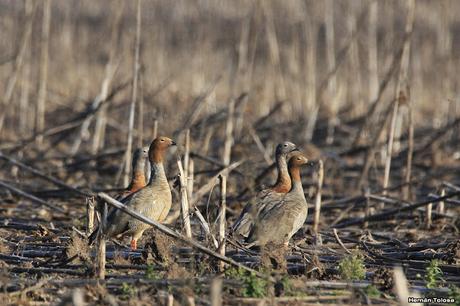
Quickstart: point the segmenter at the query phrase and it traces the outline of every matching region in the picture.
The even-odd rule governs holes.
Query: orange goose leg
[[[131,240],[130,247],[131,245],[131,250],[134,251],[137,249],[137,239],[132,238],[134,239]]]

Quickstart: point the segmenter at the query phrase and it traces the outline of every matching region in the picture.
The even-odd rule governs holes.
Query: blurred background
[[[266,114],[277,101],[284,100],[288,106],[284,111],[287,116],[300,117],[311,116],[317,107],[324,117],[341,113],[345,116],[358,116],[364,112],[377,95],[379,84],[385,77],[404,37],[404,28],[407,11],[406,1],[216,1],[207,0],[185,1],[157,1],[143,0],[142,6],[141,50],[142,84],[146,105],[145,116],[147,120],[160,115],[173,122],[180,121],[176,112],[172,116],[164,114],[172,104],[177,111],[185,111],[193,96],[197,96],[219,77],[221,78],[207,102],[207,111],[244,91],[250,94],[251,104],[248,110],[258,115]],[[106,67],[111,57],[117,68],[112,83],[116,85],[129,79],[132,75],[136,21],[136,1],[50,1],[49,54],[46,93],[46,116],[51,118],[58,112],[63,111],[67,114],[78,111],[81,102],[97,96],[104,78]],[[458,112],[458,83],[460,48],[460,21],[456,15],[460,8],[459,1],[429,1],[418,0],[416,4],[408,78],[413,106],[418,116],[417,124],[423,124],[423,118],[435,124]],[[6,127],[16,130],[18,112],[27,118],[20,127],[23,137],[36,129],[33,119],[39,90],[43,16],[45,1],[27,1],[1,0],[0,4],[1,26],[0,72],[3,96],[12,74],[17,77],[10,104],[6,103],[7,120]],[[18,68],[15,64],[28,24],[32,20],[32,30]],[[325,91],[323,84],[330,73],[335,71],[332,82]],[[153,97],[149,97],[159,85],[166,82],[165,88]]]
[[[140,3],[139,70],[137,74],[133,137],[141,144],[151,140],[153,129],[167,135],[176,134],[226,107],[230,101],[246,92],[248,98],[235,109],[244,115],[244,120],[236,123],[240,132],[246,122],[251,122],[277,111],[266,123],[281,128],[259,137],[269,149],[285,138],[301,143],[337,146],[369,143],[377,136],[367,131],[387,118],[385,114],[400,91],[405,95],[395,122],[396,139],[406,134],[408,123],[420,129],[442,128],[460,115],[460,106],[458,93],[460,65],[460,21],[455,13],[460,11],[460,2],[452,0],[439,1],[417,0],[411,9],[408,1],[331,1],[291,0],[249,1],[245,0],[225,1],[198,0],[190,1],[145,0]],[[125,144],[133,95],[132,87],[136,53],[137,1],[112,1],[0,0],[0,67],[2,112],[0,116],[0,132],[3,149],[18,149],[17,145],[38,138],[38,152],[44,152],[51,147],[60,154],[87,152],[94,154],[107,147],[118,147]],[[205,130],[192,129],[192,137],[203,139],[208,135]],[[403,42],[410,42],[407,54],[407,65],[402,58]],[[379,137],[385,143],[387,128]],[[410,112],[412,120],[405,119]],[[81,127],[82,119],[87,126]]]

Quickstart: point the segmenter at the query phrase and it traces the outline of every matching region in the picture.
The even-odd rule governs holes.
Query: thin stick
[[[222,306],[222,286],[223,282],[221,277],[216,277],[212,279],[210,287],[210,294],[211,306]]]
[[[89,107],[88,113],[81,124],[79,132],[79,136],[75,138],[70,150],[70,155],[75,155],[78,151],[84,138],[87,137],[89,127],[95,115],[101,110],[104,105],[104,102],[108,101],[109,97],[109,88],[114,76],[117,69],[117,65],[112,65],[109,62],[106,67],[104,80],[101,85],[100,93],[96,96]],[[112,91],[113,94],[117,91]]]
[[[0,115],[0,133],[2,130],[3,126],[6,115],[6,107],[10,104],[18,78],[21,67],[22,67],[26,51],[30,40],[36,8],[36,4],[34,1],[32,9],[26,17],[27,22],[26,22],[23,36],[21,42],[20,46],[21,46],[15,59],[13,71],[10,78],[8,80],[6,87],[4,91],[5,92],[2,98],[2,105],[3,109]]]
[[[278,86],[275,87],[276,93],[276,98],[279,100],[284,100],[286,97],[286,86],[281,67],[281,55],[276,32],[274,19],[273,12],[271,7],[271,3],[266,1],[261,1],[262,9],[265,16],[265,22],[267,39],[269,47],[269,51],[271,63],[275,71],[277,78],[277,82]]]
[[[212,137],[214,133],[214,127],[212,126],[207,129],[207,130],[203,140],[203,143],[200,149],[200,153],[204,156],[207,155],[211,141]]]
[[[189,160],[188,170],[187,185],[187,194],[189,199],[191,199],[193,196],[194,178],[194,161],[191,157]]]
[[[117,42],[119,38],[121,31],[120,31],[124,2],[115,2],[111,5],[116,7],[116,13],[113,21],[111,25],[110,46],[109,57],[108,61],[106,65],[105,78],[104,82],[107,82],[105,86],[105,95],[106,97],[110,86],[110,79],[111,69],[116,66],[115,63],[115,57],[117,49]],[[99,150],[103,148],[106,128],[107,122],[107,114],[108,104],[103,104],[97,116],[94,130],[93,141],[91,151],[92,154],[96,154]]]
[[[1,152],[0,153],[0,158],[2,158],[6,160],[10,163],[15,165],[33,174],[54,184],[60,187],[70,190],[79,195],[86,196],[91,196],[95,195],[92,192],[84,191],[78,189],[74,187],[69,185],[62,181],[53,177],[51,177],[43,173],[42,172],[20,162],[10,157],[5,155]]]
[[[306,45],[305,50],[305,68],[306,83],[304,97],[305,95],[305,110],[308,116],[308,123],[305,129],[305,135],[304,139],[306,142],[310,142],[312,138],[318,110],[319,108],[316,101],[316,59],[317,55],[316,48],[317,42],[316,27],[314,22],[312,22],[312,17],[309,13],[307,6],[305,10],[304,29]]]
[[[315,211],[314,220],[313,231],[318,234],[319,223],[320,219],[321,201],[321,196],[323,183],[324,175],[324,170],[323,161],[319,159],[318,164],[319,165],[318,174],[317,191],[315,199]]]
[[[222,158],[224,165],[228,166],[230,164],[231,154],[231,149],[233,142],[233,129],[234,109],[235,101],[232,99],[229,104],[228,109],[228,113],[226,125],[225,136],[225,141],[224,145],[223,158]]]
[[[21,135],[28,135],[31,130],[31,123],[34,120],[30,120],[32,113],[31,109],[29,105],[30,100],[31,78],[31,68],[32,64],[31,57],[31,47],[25,55],[24,64],[22,68],[21,77],[21,89],[19,111],[19,119],[18,121],[19,125],[18,127]],[[34,5],[31,0],[25,0],[25,12],[26,18],[31,18],[34,9]]]
[[[97,252],[97,274],[98,278],[102,280],[105,279],[106,254],[106,239],[105,234],[104,234],[107,223],[107,217],[108,207],[106,202],[104,202],[102,210],[101,225],[99,228],[98,239],[98,244],[97,242],[98,247]]]
[[[158,132],[158,119],[154,119],[153,129],[152,134],[153,138],[151,139],[153,139],[157,138]]]
[[[259,150],[262,154],[267,164],[270,165],[273,163],[273,160],[272,160],[268,151],[263,144],[260,138],[255,130],[252,126],[248,126],[248,130],[256,145]]]
[[[438,205],[438,213],[443,214],[445,213],[445,203],[444,201],[440,201]],[[440,195],[441,197],[445,196],[445,189],[443,188],[442,187]]]
[[[347,249],[339,237],[336,229],[334,227],[333,232],[334,236],[336,240],[343,249],[349,254],[351,254],[351,251]]]
[[[326,53],[328,69],[330,71],[336,67],[335,43],[334,26],[334,9],[333,0],[325,0],[325,17],[326,39]],[[334,132],[337,121],[338,100],[336,96],[337,94],[337,75],[338,74],[334,73],[329,80],[328,85],[328,93],[329,97],[332,101],[331,106],[332,114],[328,121],[328,127],[327,132],[326,143],[332,144],[334,139]]]
[[[402,56],[400,64],[398,81],[395,94],[396,100],[393,111],[390,128],[390,133],[388,139],[388,144],[387,159],[386,159],[384,176],[383,187],[385,190],[388,186],[390,173],[392,152],[393,152],[393,144],[396,122],[400,100],[404,98],[404,96],[401,92],[402,83],[407,79],[407,72],[409,63],[411,42],[410,38],[412,33],[414,21],[415,7],[415,0],[408,0],[408,10],[406,18],[405,35],[409,38],[404,41]],[[387,193],[384,189],[384,195]],[[383,202],[380,207],[383,208]]]
[[[219,223],[219,253],[223,256],[225,256],[225,240],[226,234],[225,236],[226,222],[226,199],[227,181],[227,177],[226,175],[223,175],[219,176],[221,196],[220,200]],[[220,262],[220,266],[219,267],[221,271],[223,271],[225,267],[225,266],[224,262]]]
[[[133,80],[132,87],[131,103],[130,108],[128,127],[128,134],[125,159],[124,176],[123,182],[126,187],[129,182],[129,176],[131,169],[132,150],[133,136],[134,123],[135,107],[137,99],[137,92],[138,82],[140,63],[140,51],[141,29],[141,6],[142,0],[137,0],[136,33],[134,56]]]
[[[206,99],[213,93],[215,88],[223,76],[218,76],[194,101],[191,106],[190,111],[187,117],[182,121],[184,122],[181,128],[177,129],[172,135],[177,135],[179,132],[189,128],[194,124],[201,112],[205,105]]]
[[[169,293],[167,296],[167,306],[174,306],[174,298],[173,294]]]
[[[186,237],[163,225],[140,214],[104,193],[101,192],[97,195],[104,200],[110,205],[115,207],[134,218],[143,222],[147,224],[172,237],[184,242],[210,256],[229,264],[243,269],[254,274],[259,277],[266,279],[270,281],[275,281],[272,277],[255,270],[237,262],[234,260],[209,249],[198,242],[190,238]]]
[[[429,229],[431,228],[432,222],[432,208],[433,204],[431,203],[429,203],[426,207],[426,228]]]
[[[368,26],[368,50],[369,84],[369,101],[373,101],[376,100],[379,94],[378,65],[378,49],[377,36],[378,14],[378,1],[371,1],[368,8],[369,9]]]
[[[199,209],[195,206],[194,207],[195,215],[197,216],[202,226],[202,227],[206,233],[207,234],[210,236],[213,243],[216,249],[218,249],[219,245],[216,239],[212,233],[211,233],[209,225],[206,221],[204,217],[201,213]]]
[[[180,192],[181,198],[181,209],[183,222],[185,229],[187,238],[191,238],[192,237],[191,226],[190,221],[189,206],[187,194],[187,181],[184,172],[181,160],[178,157],[177,163],[179,171]]]
[[[104,104],[100,106],[99,111],[96,116],[96,121],[95,128],[91,150],[91,154],[98,154],[99,149],[103,148],[105,132],[106,128],[107,120],[107,114],[108,104]],[[93,103],[94,105],[98,105],[104,101],[107,97],[111,82],[113,78],[116,67],[110,59],[106,66],[105,71],[105,77],[103,81],[100,93]],[[76,153],[81,143],[81,140],[84,134],[80,134],[79,142],[74,143],[75,147],[73,153]],[[91,117],[87,120],[85,120],[84,125],[90,122]],[[86,129],[89,128],[89,124],[86,128]]]
[[[409,304],[408,302],[408,298],[411,297],[415,297],[415,293],[410,293],[409,291],[407,279],[404,273],[402,268],[399,266],[393,268],[394,291],[396,296],[397,296],[400,304],[398,305],[405,306],[413,305],[420,306],[423,304],[417,303],[413,303]]]
[[[186,304],[190,306],[195,306],[195,300],[193,296],[186,296]]]
[[[144,131],[144,85],[144,79],[142,71],[140,72],[139,79],[140,77],[139,83],[140,97],[138,111],[138,118],[137,137],[138,141],[137,143],[138,147],[142,147],[143,145]]]
[[[94,197],[89,197],[91,198],[86,198],[87,214],[87,224],[86,233],[89,234],[93,232],[94,225],[95,211],[95,201]]]
[[[353,141],[352,146],[355,146],[359,144],[363,136],[368,130],[368,126],[370,122],[374,119],[374,115],[377,110],[379,105],[382,103],[383,99],[382,100],[383,93],[386,89],[389,83],[391,78],[396,71],[401,61],[404,48],[404,44],[408,39],[410,35],[406,35],[403,42],[402,47],[395,52],[390,68],[386,73],[379,85],[379,88],[377,98],[371,102],[369,109],[364,117],[364,119]]]
[[[372,221],[385,220],[384,218],[391,216],[395,216],[399,213],[408,211],[412,211],[416,209],[433,203],[442,201],[460,195],[460,191],[459,191],[436,198],[430,198],[426,200],[403,207],[399,207],[394,209],[386,210],[384,212],[362,218],[353,219],[351,220],[345,221],[333,227],[340,228],[353,225],[361,224],[367,221]]]
[[[48,67],[48,58],[49,38],[50,28],[51,10],[50,8],[51,0],[45,0],[43,10],[43,14],[41,44],[40,50],[41,54],[40,67],[40,82],[37,102],[36,119],[36,131],[40,131],[44,130],[45,124],[46,101],[47,95]],[[39,135],[36,140],[38,146],[41,146],[43,142],[43,136]]]
[[[350,85],[348,86],[349,90],[349,95],[354,103],[352,112],[357,115],[363,113],[367,106],[362,102],[364,101],[362,93],[363,91],[361,71],[362,71],[360,61],[360,51],[357,34],[354,34],[358,31],[357,26],[357,21],[356,17],[354,13],[353,6],[349,6],[347,14],[347,27],[350,34],[350,49],[348,53],[349,59],[349,71],[354,77],[349,79],[348,81]]]
[[[239,103],[237,102],[236,104],[240,104],[236,108],[235,120],[234,137],[236,139],[240,139],[242,134],[242,131],[244,127],[244,115],[246,110],[246,106],[248,102],[248,94],[246,93],[242,93],[236,100],[241,102]]]
[[[361,173],[357,188],[359,189],[363,187],[368,178],[368,173],[372,163],[374,159],[374,155],[377,149],[379,139],[381,138],[384,132],[387,121],[391,113],[392,108],[394,101],[388,108],[386,112],[383,117],[384,118],[380,124],[376,133],[373,138],[371,145],[368,147],[365,158],[363,169]]]
[[[366,205],[365,216],[368,217],[373,213],[373,209],[374,208],[370,207],[370,189],[368,188],[366,188],[365,193],[365,203]],[[366,222],[364,222],[363,226],[366,230],[367,229],[369,224],[366,220]]]
[[[0,180],[0,186],[1,186],[20,196],[21,196],[30,200],[33,202],[40,204],[52,209],[53,210],[58,211],[62,213],[66,213],[64,212],[66,211],[59,207],[49,203],[37,197],[15,187],[8,184],[3,181]]]
[[[389,180],[391,164],[392,154],[393,150],[394,136],[396,123],[396,119],[398,115],[399,103],[402,97],[401,98],[402,92],[399,98],[397,98],[397,99],[393,106],[393,110],[391,120],[390,128],[390,132],[388,138],[387,151],[385,165],[383,185],[382,188],[384,189],[383,191],[383,195],[387,195],[387,190],[386,190],[389,184]],[[382,201],[379,208],[382,209],[384,208],[384,204]]]
[[[184,176],[185,180],[188,180],[188,173],[190,154],[190,129],[186,129],[185,134],[185,139],[184,158]]]
[[[413,155],[414,147],[414,133],[413,112],[410,97],[408,97],[407,106],[408,104],[408,143],[407,158],[406,167],[405,180],[405,184],[403,192],[404,198],[407,200],[412,200],[412,190],[410,182],[411,182],[412,166]]]
[[[191,201],[190,205],[194,205],[217,184],[218,177],[221,175],[226,175],[239,166],[243,161],[243,160],[239,161],[231,164],[227,167],[223,169],[218,173],[210,179],[209,178],[208,182],[195,192],[194,196]]]

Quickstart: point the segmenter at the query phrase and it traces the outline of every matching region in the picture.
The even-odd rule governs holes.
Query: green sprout
[[[427,288],[431,288],[430,289],[439,287],[440,283],[444,281],[443,280],[442,277],[443,273],[439,266],[440,262],[440,261],[435,259],[431,261],[429,265],[426,269],[426,273],[425,278]]]
[[[243,283],[243,287],[241,292],[244,297],[253,297],[258,298],[265,297],[267,293],[267,281],[258,277],[252,272],[250,273],[241,268],[235,269],[237,268],[230,268],[225,271],[225,274],[227,277],[237,279]]]
[[[357,254],[352,254],[342,259],[339,263],[339,271],[342,279],[349,281],[360,280],[364,280],[366,273],[366,268],[364,264],[364,261],[361,255]]]

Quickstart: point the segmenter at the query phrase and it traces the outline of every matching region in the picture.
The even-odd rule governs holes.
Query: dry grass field
[[[455,0],[288,0],[92,0],[0,0],[0,305],[346,305],[408,305],[408,297],[445,298],[460,306],[460,32],[460,2]],[[144,233],[135,252],[129,248],[129,239],[107,240],[104,258],[100,256],[104,240],[88,247],[88,235],[100,220],[102,196],[115,195],[129,185],[132,153],[160,135],[171,137],[178,145],[166,158],[166,173],[173,193],[173,206],[165,221]],[[243,208],[263,186],[271,186],[276,178],[274,147],[284,141],[293,141],[311,162],[302,171],[302,183],[309,207],[308,219],[286,247],[249,248],[228,231]]]

